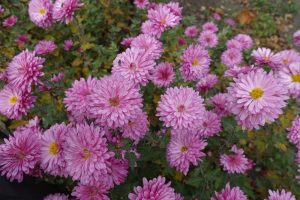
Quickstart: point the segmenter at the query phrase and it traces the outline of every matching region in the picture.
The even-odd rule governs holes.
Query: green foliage
[[[276,25],[274,21],[274,19],[272,15],[267,13],[261,13],[255,20],[251,25],[252,30],[252,34],[261,37],[269,37],[275,34],[277,30],[276,29]]]

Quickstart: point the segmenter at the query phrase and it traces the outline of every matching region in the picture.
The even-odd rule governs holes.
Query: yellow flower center
[[[258,99],[262,97],[264,93],[264,92],[261,88],[257,87],[258,88],[254,88],[250,93],[250,96],[254,99]]]
[[[300,83],[300,74],[296,74],[292,75],[292,81],[295,82]]]
[[[56,142],[52,142],[49,146],[49,152],[53,155],[57,155],[59,152],[59,150],[56,144]]]
[[[195,58],[192,63],[192,66],[197,66],[199,63],[198,59],[196,58]]]
[[[181,150],[182,153],[188,151],[188,147],[187,146],[183,146],[182,145]]]
[[[45,13],[45,9],[43,8],[42,7],[39,11],[41,15],[44,15]]]
[[[119,106],[120,102],[120,99],[117,97],[113,97],[109,99],[109,102],[110,106],[115,107]]]
[[[9,103],[11,104],[15,104],[17,101],[18,100],[16,96],[11,96],[9,99]]]
[[[84,148],[82,152],[82,156],[83,160],[85,160],[89,159],[90,155],[91,155],[90,151],[86,148]]]
[[[283,64],[287,65],[288,63],[289,65],[289,60],[288,59],[284,59],[282,60]]]

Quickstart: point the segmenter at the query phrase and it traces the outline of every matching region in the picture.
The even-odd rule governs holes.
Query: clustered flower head
[[[220,192],[219,193],[215,192],[215,196],[210,198],[212,199],[210,200],[248,200],[247,196],[244,193],[239,187],[235,187],[231,188],[229,183],[227,183],[225,188]]]
[[[286,192],[284,189],[280,191],[278,190],[275,191],[269,190],[269,197],[265,200],[296,200],[295,196],[290,192]]]

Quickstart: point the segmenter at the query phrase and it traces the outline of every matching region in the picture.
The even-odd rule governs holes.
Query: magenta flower
[[[186,28],[184,32],[185,35],[189,37],[196,37],[197,36],[199,31],[196,26],[190,26]]]
[[[228,49],[222,53],[221,58],[221,63],[228,67],[229,68],[233,67],[235,65],[239,65],[242,61],[243,58],[241,50],[233,48],[232,49]]]
[[[198,134],[195,133],[191,131],[181,130],[173,130],[172,133],[170,141],[167,147],[167,159],[171,167],[175,167],[177,171],[182,172],[185,176],[188,173],[190,165],[192,165],[197,166],[202,160],[202,158],[206,155],[202,151],[206,146],[207,145],[206,141],[200,139]]]
[[[215,113],[211,111],[206,111],[203,116],[203,117],[200,121],[199,126],[197,130],[198,134],[203,138],[206,138],[211,137],[217,134],[221,131],[221,121],[219,116]]]
[[[73,46],[73,41],[71,40],[65,40],[63,46],[63,47],[65,51],[69,51]]]
[[[29,3],[28,11],[31,21],[38,26],[42,28],[46,28],[50,27],[53,23],[53,15],[52,17],[53,9],[53,5],[51,0],[31,0]]]
[[[177,26],[180,22],[182,18],[182,9],[184,8],[180,7],[180,6],[178,2],[174,2],[172,1],[164,5],[169,9],[170,9],[171,13],[172,13],[177,17],[175,21],[175,22]]]
[[[123,40],[121,42],[122,45],[128,47],[130,46],[134,38],[135,37],[126,37],[128,38],[123,38]]]
[[[197,125],[203,114],[204,110],[203,101],[202,97],[200,97],[198,93],[191,88],[187,87],[176,87],[174,88],[168,88],[165,94],[161,96],[161,98],[158,104],[157,111],[157,115],[161,121],[163,121],[166,127],[171,127],[175,129],[195,129]]]
[[[159,87],[168,87],[174,79],[175,78],[175,74],[173,69],[172,64],[165,62],[158,64],[151,73],[151,79],[154,84]]]
[[[278,55],[279,54],[275,54],[270,50],[272,49],[264,48],[258,48],[258,49],[253,51],[251,55],[254,59],[256,64],[259,66],[265,65],[269,65],[272,68],[276,68],[279,63],[280,63],[280,59]]]
[[[24,45],[28,39],[28,35],[26,34],[20,34],[22,35],[18,35],[18,36],[15,40],[15,41],[17,44],[18,45]]]
[[[300,96],[300,62],[293,62],[287,67],[281,68],[281,69],[278,74],[278,77],[281,82],[286,88],[288,90],[289,94],[295,98],[299,98]]]
[[[64,194],[61,194],[57,193],[55,194],[51,194],[45,197],[43,200],[68,200],[68,196]]]
[[[157,29],[155,23],[149,20],[148,20],[144,22],[143,21],[141,28],[141,32],[145,34],[148,34],[157,38],[160,38],[161,35],[164,30],[162,29]]]
[[[63,72],[59,72],[58,74],[54,74],[50,80],[50,81],[54,82],[58,82],[62,79],[63,79],[65,75],[64,74]]]
[[[252,47],[253,43],[253,42],[252,38],[248,35],[244,34],[239,34],[237,35],[233,38],[242,44],[242,48],[244,49],[248,49]]]
[[[300,145],[300,116],[298,116],[293,120],[291,128],[288,129],[288,138],[291,143],[295,145]]]
[[[114,75],[101,78],[98,82],[91,96],[91,112],[98,122],[103,125],[113,128],[117,127],[121,127],[128,123],[131,118],[135,115],[137,111],[141,109],[142,105],[142,100],[141,95],[138,90],[133,83],[119,76]]]
[[[182,62],[180,70],[181,74],[185,81],[186,80],[196,80],[203,77],[208,74],[209,70],[209,66],[211,61],[208,51],[204,49],[199,45],[190,45],[186,50],[185,49],[181,58]]]
[[[150,71],[154,68],[155,64],[154,59],[153,61],[152,55],[146,53],[143,49],[135,48],[129,48],[124,52],[118,55],[113,62],[112,74],[116,74],[122,76],[126,79],[132,81],[137,85],[141,84],[141,85],[145,86],[147,84],[149,77]]]
[[[111,199],[107,196],[108,190],[105,184],[104,184],[100,182],[95,183],[97,184],[89,185],[85,185],[81,183],[80,183],[73,189],[72,196],[76,197],[77,199],[88,200],[109,200]]]
[[[221,117],[225,116],[229,114],[228,105],[227,107],[228,101],[228,94],[224,93],[218,93],[209,99],[209,101],[214,107],[214,109],[212,111],[218,115],[220,117]]]
[[[143,9],[147,8],[147,7],[149,4],[149,0],[134,0],[134,3],[137,8]]]
[[[1,176],[5,175],[10,181],[17,180],[18,182],[22,182],[24,174],[29,174],[34,169],[36,165],[40,160],[40,141],[38,135],[28,130],[21,132],[15,132],[14,135],[10,135],[8,139],[4,139],[4,144],[0,144],[0,166]]]
[[[239,173],[243,174],[245,173],[253,167],[253,161],[245,157],[243,149],[239,149],[235,146],[237,145],[233,145],[231,149],[231,150],[234,154],[227,155],[225,154],[221,155],[220,162],[223,167],[223,169],[229,173]]]
[[[41,168],[46,172],[52,175],[57,176],[65,176],[67,175],[65,171],[66,163],[64,159],[63,153],[64,143],[66,139],[66,136],[70,128],[63,123],[61,124],[56,124],[52,126],[47,130],[46,130],[42,136],[41,141]]]
[[[220,192],[219,193],[215,192],[215,197],[211,197],[211,200],[248,200],[247,196],[244,193],[239,187],[235,187],[231,188],[229,183],[227,183],[225,188]]]
[[[80,122],[86,118],[91,118],[90,110],[91,108],[91,100],[90,98],[93,90],[96,86],[98,81],[97,79],[92,77],[88,77],[87,80],[86,80],[82,78],[79,80],[75,80],[73,84],[72,83],[72,87],[65,91],[65,94],[64,103],[68,111],[74,119],[76,121]]]
[[[227,18],[226,20],[225,18],[225,23],[232,27],[235,27],[236,25],[236,21],[235,20],[231,18]]]
[[[215,12],[216,13],[212,13],[214,14],[212,15],[215,20],[219,21],[223,18],[222,17],[219,13]]]
[[[206,92],[217,84],[218,80],[218,77],[214,74],[207,74],[209,75],[205,76],[199,80],[196,86],[197,91],[202,92]]]
[[[175,194],[174,190],[171,186],[170,188],[171,182],[167,183],[166,182],[166,178],[160,176],[149,181],[145,178],[143,178],[143,186],[141,186],[135,187],[133,192],[128,195],[129,200],[151,200],[170,200],[174,199],[175,200]]]
[[[282,108],[286,106],[286,100],[288,99],[287,92],[282,86],[279,81],[279,80],[275,78],[272,72],[267,73],[262,69],[257,69],[259,70],[252,71],[247,74],[242,74],[237,78],[233,81],[228,89],[229,104],[229,108],[234,115],[235,113],[237,122],[244,128],[248,129],[252,129],[254,128],[258,129],[260,125],[263,126],[267,122],[271,122],[278,118],[279,114],[283,113],[282,112]]]
[[[285,50],[281,51],[276,54],[276,58],[278,55],[279,62],[277,67],[280,71],[283,68],[288,67],[291,63],[296,62],[300,62],[300,54],[296,51],[292,49],[293,50]]]
[[[109,171],[107,177],[106,175],[107,179],[105,182],[107,187],[109,188],[113,188],[115,184],[116,185],[119,185],[123,183],[125,181],[128,174],[128,170],[129,164],[128,166],[128,161],[124,159],[119,159],[112,157],[108,162],[108,167]]]
[[[239,41],[235,39],[231,39],[226,42],[226,47],[229,49],[234,49],[243,50],[243,44]]]
[[[31,108],[33,107],[33,103],[35,102],[36,98],[37,97],[32,96],[30,92],[31,91],[25,90],[23,91],[16,87],[11,87],[10,85],[6,85],[0,92],[0,112],[7,117],[11,119],[20,119],[24,116],[27,115],[27,111]]]
[[[300,30],[296,31],[293,35],[293,42],[295,46],[300,46]]]
[[[146,134],[149,130],[148,125],[147,114],[144,112],[140,110],[139,109],[133,117],[129,119],[128,123],[121,127],[122,136],[126,138],[130,138],[130,139],[135,141],[135,143],[138,143]]]
[[[44,73],[40,71],[43,67],[44,59],[40,57],[36,57],[34,51],[33,53],[28,51],[29,50],[24,50],[13,58],[11,62],[9,63],[7,68],[6,71],[7,79],[9,84],[14,87],[22,88],[23,90],[28,88],[33,84],[40,83],[39,77],[44,75]]]
[[[73,19],[74,12],[84,5],[84,4],[79,1],[81,0],[56,0],[54,4],[53,11],[53,18],[58,21],[63,22],[67,23],[66,24],[70,23]]]
[[[280,191],[278,190],[275,191],[269,190],[269,195],[268,199],[265,200],[296,200],[295,196],[290,192],[286,192],[284,189]]]
[[[205,31],[201,32],[199,37],[198,40],[199,44],[204,47],[212,48],[216,46],[218,43],[218,38],[216,34],[210,31]]]
[[[214,33],[218,31],[218,27],[212,22],[207,22],[203,24],[202,27],[203,31],[209,31]]]
[[[52,53],[56,48],[57,47],[53,41],[43,40],[42,41],[38,41],[40,42],[34,47],[34,51],[35,51],[37,55],[48,54]]]
[[[6,18],[2,23],[3,27],[10,27],[14,26],[18,19],[15,15],[13,15],[11,16]]]

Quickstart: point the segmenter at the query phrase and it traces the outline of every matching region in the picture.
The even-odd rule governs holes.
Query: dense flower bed
[[[5,67],[1,74],[0,108],[3,133],[8,135],[0,146],[0,174],[11,181],[22,182],[27,175],[53,183],[60,184],[69,194],[53,194],[44,198],[48,200],[83,199],[177,200],[186,199],[236,200],[256,199],[281,200],[295,200],[300,197],[297,168],[300,172],[300,137],[299,99],[300,95],[300,54],[294,48],[275,52],[268,48],[256,46],[251,36],[235,32],[236,22],[232,19],[223,20],[216,12],[201,27],[190,17],[183,17],[181,4],[175,2],[155,3],[146,0],[120,1],[46,0],[32,0],[22,2],[6,1],[0,6],[1,32],[1,63]],[[300,46],[299,31],[294,34],[294,45]]]

